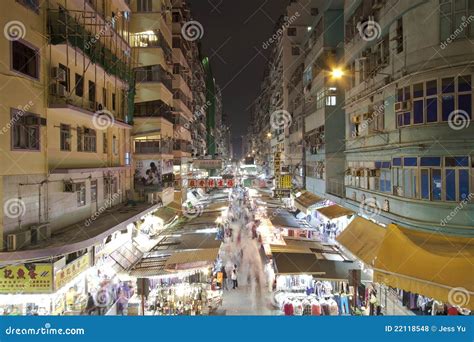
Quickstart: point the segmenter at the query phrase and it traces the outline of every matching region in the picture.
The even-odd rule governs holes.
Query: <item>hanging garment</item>
[[[312,308],[311,304],[309,300],[305,299],[302,303],[303,307],[303,315],[306,316],[310,316],[312,313]]]
[[[350,314],[349,303],[349,297],[346,295],[341,295],[341,299],[340,297],[341,303],[341,310],[340,314],[343,315],[348,315]]]
[[[303,307],[302,303],[298,300],[297,300],[293,302],[294,310],[294,315],[297,316],[302,316],[303,314]]]
[[[328,305],[329,303],[329,313],[331,316],[335,316],[339,315],[339,311],[338,306],[335,300],[334,299],[330,299]]]
[[[320,316],[321,314],[321,306],[319,302],[315,299],[313,299],[311,303],[311,315],[316,316]]]
[[[284,312],[285,316],[293,316],[294,314],[294,310],[293,303],[289,301],[284,304]]]

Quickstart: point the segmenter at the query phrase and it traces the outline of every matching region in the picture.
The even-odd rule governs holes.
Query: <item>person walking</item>
[[[222,266],[221,271],[223,275],[223,288],[224,290],[228,290],[228,278],[227,273],[224,266]]]
[[[232,272],[231,278],[233,283],[233,289],[236,289],[238,287],[237,282],[237,273],[235,268]]]
[[[91,315],[95,309],[95,304],[93,296],[92,297],[91,293],[88,293],[87,304],[86,303],[85,313],[86,311],[87,315]]]

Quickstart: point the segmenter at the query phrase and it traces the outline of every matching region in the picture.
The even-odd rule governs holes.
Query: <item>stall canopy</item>
[[[176,211],[166,207],[163,207],[159,209],[152,215],[154,215],[162,219],[164,224],[168,224],[169,223],[175,218],[177,214]]]
[[[218,257],[219,252],[219,248],[214,248],[210,249],[201,249],[184,251],[175,253],[170,256],[166,262],[166,269],[183,269],[197,267],[202,267],[208,265],[212,265]]]
[[[268,217],[274,226],[277,227],[287,228],[294,229],[312,229],[312,227],[308,225],[306,221],[296,219],[294,216],[287,211],[278,207],[277,209],[268,209],[267,214],[268,212]]]
[[[323,199],[316,195],[308,191],[304,191],[300,196],[295,199],[295,206],[300,210],[304,212],[305,212],[312,206],[318,203],[319,202],[323,201]]]
[[[166,262],[170,255],[161,255],[159,256],[154,256],[150,257],[142,258],[138,264],[136,264],[130,272],[131,276],[139,278],[146,278],[168,274],[170,274],[165,269]]]
[[[462,295],[469,297],[474,296],[474,283],[470,275],[474,274],[474,238],[463,238],[415,231],[392,224],[385,229],[359,217],[357,224],[353,223],[338,237],[338,241],[351,251],[355,255],[374,268],[374,281],[386,284],[390,286],[437,299],[447,303],[454,301],[453,296]],[[474,301],[470,300],[465,306],[474,310]]]
[[[281,275],[290,275],[309,274],[321,279],[334,280],[341,280],[348,279],[349,275],[349,270],[361,268],[356,262],[347,261],[345,262],[329,260],[322,260],[317,258],[316,254],[312,253],[301,253],[275,252],[273,255],[274,264],[276,269],[276,274]]]
[[[353,254],[361,260],[367,265],[374,266],[374,261],[376,257],[384,238],[385,232],[384,228],[372,222],[361,217],[356,217],[349,225],[336,239],[339,243],[349,250]]]
[[[336,204],[330,206],[317,209],[318,212],[323,215],[330,220],[345,216],[353,215],[354,213],[353,211]]]

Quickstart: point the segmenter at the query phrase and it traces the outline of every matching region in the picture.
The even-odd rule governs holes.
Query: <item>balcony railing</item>
[[[192,146],[190,142],[189,141],[181,140],[175,140],[174,143],[174,151],[180,151],[188,153],[192,153]]]
[[[161,117],[167,120],[172,123],[173,119],[172,108],[167,105],[161,100],[151,101],[139,103],[135,103],[134,109],[135,107],[134,116],[137,117]]]
[[[101,41],[96,39],[94,34],[86,30],[85,25],[81,24],[80,21],[69,15],[68,10],[48,10],[48,31],[50,44],[55,45],[69,43],[70,45],[79,49],[89,58],[91,62],[99,65],[109,74],[117,77],[130,84],[133,84],[133,74],[130,68],[130,60],[126,56],[123,50],[118,49],[115,53],[111,50]]]
[[[138,140],[134,142],[135,149],[135,153],[140,154],[173,154],[173,141],[170,139],[159,139],[157,140],[143,140],[145,141]]]
[[[172,80],[173,76],[168,72],[160,65],[155,66],[139,68],[135,69],[135,78],[137,83],[150,82],[160,82],[164,84],[171,93],[172,91]]]

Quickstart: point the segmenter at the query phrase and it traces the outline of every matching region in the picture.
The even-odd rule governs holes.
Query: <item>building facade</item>
[[[101,207],[117,205],[132,197],[131,141],[132,117],[130,98],[133,94],[132,53],[129,41],[129,7],[124,1],[97,2],[50,1],[40,7],[34,2],[6,1],[1,4],[3,11],[13,13],[2,17],[4,26],[19,30],[18,34],[2,39],[3,81],[1,127],[2,158],[12,164],[2,163],[0,189],[2,199],[1,228],[3,249],[13,251],[32,247],[39,239],[47,239],[63,228],[88,218]]]

